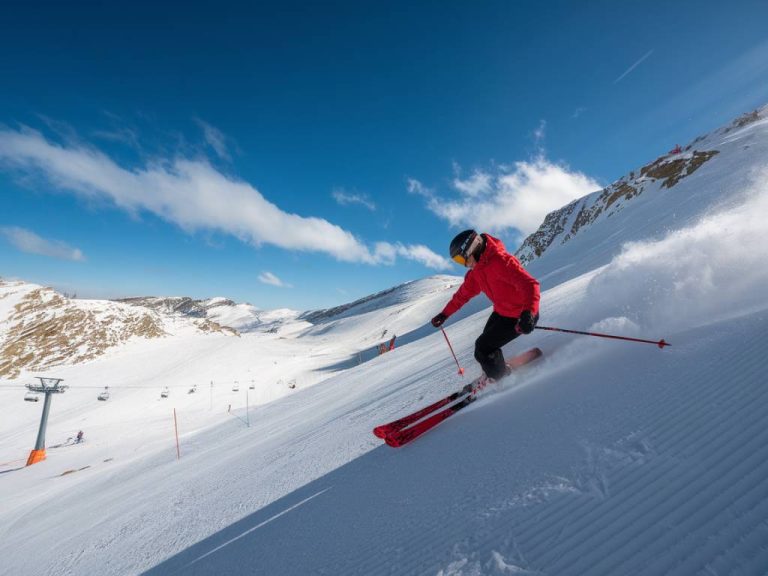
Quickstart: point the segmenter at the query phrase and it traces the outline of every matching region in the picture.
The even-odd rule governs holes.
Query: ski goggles
[[[462,266],[466,267],[467,263],[467,258],[462,254],[457,254],[452,257],[454,261]]]

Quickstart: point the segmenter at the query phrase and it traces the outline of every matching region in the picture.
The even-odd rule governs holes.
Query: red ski
[[[413,440],[474,401],[478,392],[486,386],[487,380],[482,376],[461,389],[443,398],[430,405],[402,418],[378,427],[373,431],[376,436],[384,439],[387,444],[394,447],[399,447]],[[542,350],[534,348],[508,360],[506,363],[512,371],[542,356]],[[463,396],[467,396],[459,402],[434,414],[433,412],[451,404]]]
[[[474,387],[479,383],[479,378],[474,381],[466,385],[460,390],[451,394],[420,410],[389,423],[374,428],[373,432],[375,436],[383,439],[390,434],[401,430],[423,418],[442,407],[450,404],[462,396],[470,394],[474,391]]]

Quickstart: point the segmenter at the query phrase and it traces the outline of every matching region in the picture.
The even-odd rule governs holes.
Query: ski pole
[[[561,332],[566,333],[592,336],[615,339],[637,342],[644,343],[654,344],[662,349],[666,346],[672,346],[663,339],[656,341],[642,339],[622,336],[611,335],[607,334],[581,331],[541,326],[536,326],[535,329]]]
[[[457,365],[458,369],[458,374],[462,376],[464,375],[464,369],[461,367],[446,333],[444,329],[441,326],[441,330],[444,336],[453,357]]]

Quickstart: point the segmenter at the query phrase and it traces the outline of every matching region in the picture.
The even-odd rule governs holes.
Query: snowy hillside
[[[768,353],[768,244],[765,239],[768,192],[768,121],[764,113],[750,123],[706,137],[707,149],[719,152],[669,189],[649,180],[643,193],[606,210],[564,243],[551,242],[529,266],[544,281],[541,324],[668,340],[668,348],[537,331],[508,345],[508,354],[539,345],[545,357],[484,393],[478,401],[414,443],[397,450],[383,445],[370,429],[451,392],[479,373],[471,349],[490,312],[480,300],[444,327],[467,374],[460,376],[441,333],[426,324],[455,291],[457,278],[437,276],[284,326],[279,333],[195,334],[151,340],[135,339],[96,360],[50,371],[72,387],[54,399],[48,431],[48,459],[31,467],[23,466],[36,434],[40,405],[24,401],[17,380],[0,388],[0,575],[185,574],[500,576],[505,574],[590,575],[768,574],[768,389],[765,385]],[[358,364],[352,361],[359,350],[394,332],[405,341],[393,351]],[[85,444],[59,446],[80,429],[85,431]],[[107,403],[94,398],[106,381],[114,392]],[[172,409],[178,417],[181,459],[177,460]],[[23,382],[44,373],[22,372]]]
[[[236,335],[236,331],[203,318],[188,320],[130,306],[124,303],[104,300],[70,299],[49,288],[19,281],[7,281],[0,278],[0,377],[15,378],[26,371],[38,371],[67,364],[72,365],[90,361],[135,339],[154,339],[192,333],[206,334],[217,333]]]
[[[130,305],[146,307],[167,314],[193,318],[204,318],[222,326],[231,328],[240,332],[259,331],[266,331],[278,328],[282,324],[294,320],[300,313],[288,309],[276,310],[262,310],[248,303],[237,303],[224,297],[217,297],[205,300],[197,300],[187,297],[137,297],[119,300]]]
[[[605,189],[576,200],[547,216],[540,229],[527,238],[516,254],[532,270],[540,273],[546,269],[548,286],[573,277],[572,262],[588,257],[591,268],[605,264],[619,253],[626,242],[662,237],[672,231],[692,224],[709,214],[745,201],[744,195],[762,176],[758,173],[765,165],[759,160],[768,156],[768,140],[765,135],[768,121],[768,107],[743,115],[729,125],[703,136],[677,151],[672,151],[624,177]],[[548,256],[546,264],[539,264],[535,261],[545,252]]]

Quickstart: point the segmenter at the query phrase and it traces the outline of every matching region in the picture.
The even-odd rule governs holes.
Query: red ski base
[[[395,421],[376,427],[372,432],[378,437],[384,439],[387,444],[393,447],[399,447],[413,440],[476,400],[476,394],[486,386],[487,380],[482,376],[460,390],[449,395],[428,406]],[[510,369],[514,370],[542,356],[542,350],[534,348],[510,359],[506,362]],[[457,399],[466,396],[460,402],[453,404]],[[447,405],[448,407],[433,414],[432,413]]]

